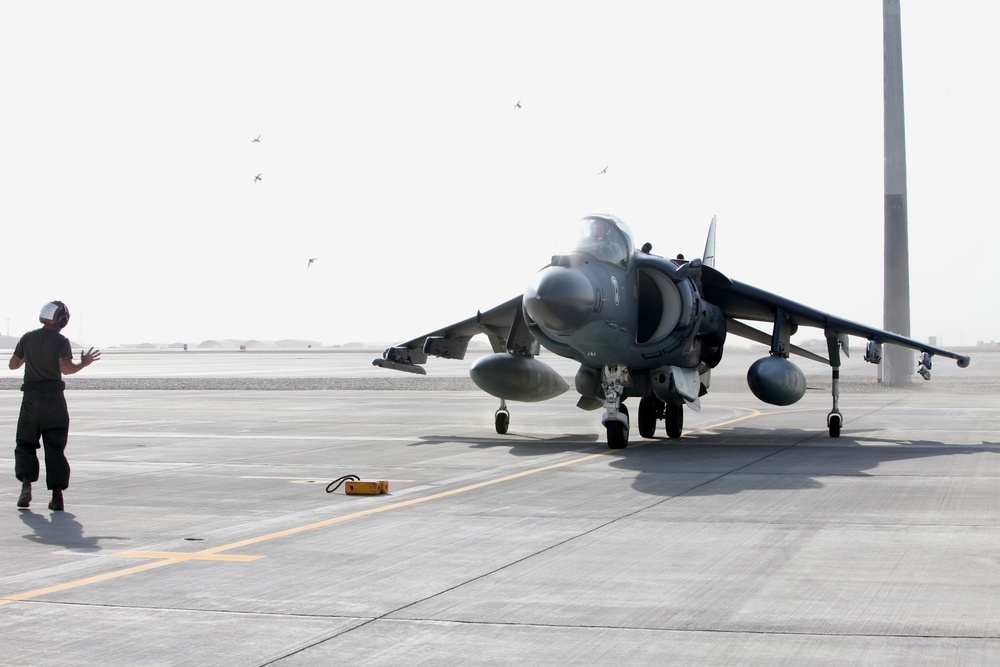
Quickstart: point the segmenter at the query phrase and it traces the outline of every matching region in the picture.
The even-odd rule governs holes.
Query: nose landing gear
[[[622,365],[608,365],[603,368],[601,381],[605,397],[605,414],[602,418],[602,423],[606,426],[608,445],[610,449],[623,449],[628,445],[629,421],[628,411],[623,402],[624,388],[632,384],[631,377],[627,367]]]

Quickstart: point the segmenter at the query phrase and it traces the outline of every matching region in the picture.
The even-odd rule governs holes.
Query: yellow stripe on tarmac
[[[114,555],[121,557],[130,558],[163,559],[180,561],[195,560],[218,561],[243,562],[248,562],[263,558],[263,556],[245,556],[235,555],[223,556],[198,552],[194,553],[172,552],[123,552]]]
[[[60,592],[88,585],[147,571],[172,564],[178,561],[164,560],[159,560],[112,572],[87,578],[13,595],[4,595],[0,600],[0,607],[13,602],[35,598],[48,594]]]
[[[123,557],[146,558],[156,559],[151,562],[99,575],[35,590],[0,597],[0,607],[13,602],[26,600],[106,581],[178,563],[192,561],[248,562],[262,558],[261,556],[217,555],[225,552],[305,532],[388,511],[409,507],[479,489],[543,472],[579,464],[612,454],[618,454],[620,450],[609,450],[604,451],[524,471],[442,492],[409,500],[392,503],[337,517],[191,553],[177,552],[124,552],[116,555]],[[698,427],[691,431],[699,431],[717,428],[766,414],[756,409],[736,408],[748,410],[747,414],[720,423]]]

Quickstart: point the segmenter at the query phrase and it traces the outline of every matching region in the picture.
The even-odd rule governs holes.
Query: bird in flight
[[[514,108],[522,108],[521,102],[519,99],[516,104],[515,103]]]
[[[262,173],[261,175],[260,173],[256,175],[254,181],[261,181],[262,179]]]
[[[310,258],[308,261],[307,268],[309,268],[313,262],[317,260],[319,258]]]
[[[606,167],[596,174],[596,175],[600,175],[608,173],[607,172],[607,170],[610,165],[607,165]]]
[[[260,142],[261,135],[258,135],[254,140],[253,138],[252,143],[255,142]]]

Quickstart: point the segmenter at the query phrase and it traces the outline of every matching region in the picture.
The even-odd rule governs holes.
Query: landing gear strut
[[[843,418],[838,406],[839,397],[840,353],[842,347],[847,355],[846,336],[842,337],[831,330],[826,330],[828,349],[832,371],[832,397],[833,403],[831,412],[827,415],[827,422],[830,438],[836,438],[840,436]]]
[[[628,410],[622,402],[625,388],[632,385],[631,377],[627,367],[622,365],[608,365],[603,368],[601,382],[605,397],[605,414],[601,419],[607,430],[608,447],[614,449],[622,449],[626,447],[628,442],[629,424]]]

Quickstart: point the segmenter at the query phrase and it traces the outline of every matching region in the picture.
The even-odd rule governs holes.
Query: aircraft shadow
[[[903,440],[845,433],[833,441],[824,430],[783,429],[735,427],[718,433],[699,433],[672,440],[664,436],[651,439],[633,438],[626,449],[608,452],[611,467],[637,472],[632,488],[643,493],[664,496],[693,495],[726,495],[761,489],[816,489],[824,487],[821,478],[832,476],[867,476],[869,471],[890,462],[945,456],[963,456],[985,453],[1000,454],[1000,443],[984,443],[980,446],[957,445],[933,440]],[[448,442],[464,444],[473,449],[504,448],[513,456],[528,457],[563,452],[594,453],[595,446],[606,447],[599,433],[586,433],[534,439],[522,434],[471,437],[459,435],[425,435],[411,446],[425,446]]]
[[[664,437],[632,443],[611,465],[617,468],[638,472],[632,486],[640,492],[662,496],[693,495],[728,495],[750,490],[815,489],[823,487],[822,478],[832,476],[871,476],[869,472],[886,463],[926,458],[964,456],[987,453],[999,455],[998,443],[984,443],[980,446],[957,445],[933,440],[902,440],[844,434],[834,441],[824,432],[795,429],[769,429],[733,428],[724,433],[695,435],[672,441]],[[699,480],[683,479],[685,473],[699,475]],[[706,481],[705,475],[718,475]]]
[[[32,533],[22,536],[26,539],[41,544],[58,546],[71,550],[84,552],[100,551],[100,540],[122,540],[128,538],[109,536],[85,536],[84,526],[77,520],[75,515],[66,511],[53,512],[47,515],[39,514],[28,509],[19,510],[18,516],[24,524],[31,529]]]
[[[512,434],[483,437],[473,437],[458,435],[439,435],[423,436],[415,445],[432,445],[444,442],[464,443],[475,449],[486,449],[496,447],[501,447],[509,450],[511,455],[521,457],[542,455],[560,451],[570,452],[575,451],[591,451],[600,440],[599,434],[589,433],[587,434],[568,434],[555,437],[534,438],[526,434]]]

